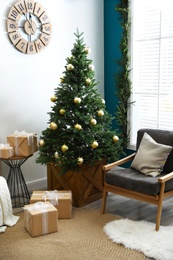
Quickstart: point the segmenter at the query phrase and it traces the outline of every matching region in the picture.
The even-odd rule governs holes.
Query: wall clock
[[[39,3],[32,0],[19,0],[12,6],[9,12],[7,20],[7,27],[8,35],[11,41],[15,48],[23,53],[28,54],[33,54],[38,53],[48,46],[51,36],[52,30],[52,26],[48,15],[44,8]]]

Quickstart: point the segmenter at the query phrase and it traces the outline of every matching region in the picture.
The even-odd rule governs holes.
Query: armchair
[[[137,139],[136,152],[122,159],[112,163],[103,166],[103,171],[105,176],[102,206],[102,214],[106,213],[105,212],[106,202],[108,192],[116,194],[148,203],[156,205],[158,207],[157,211],[156,222],[155,230],[158,231],[160,226],[161,216],[162,210],[162,206],[164,198],[173,195],[173,131],[160,130],[156,129],[140,129],[137,133]],[[129,168],[125,168],[121,167],[125,162],[132,162]]]

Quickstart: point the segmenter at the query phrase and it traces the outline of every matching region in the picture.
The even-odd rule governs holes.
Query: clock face
[[[47,13],[43,7],[38,3],[32,0],[20,0],[15,3],[10,10],[8,15],[7,22],[7,27],[8,35],[11,41],[15,48],[23,53],[28,54],[33,54],[38,53],[44,49],[49,44],[52,32],[52,28],[49,17]]]

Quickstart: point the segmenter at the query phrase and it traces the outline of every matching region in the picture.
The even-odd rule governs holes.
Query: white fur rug
[[[111,240],[119,244],[123,244],[126,248],[133,249],[142,252],[147,256],[159,260],[173,260],[173,226],[160,226],[160,229],[157,233],[155,230],[155,224],[145,221],[134,221],[126,219],[119,219],[121,220],[116,220],[106,224],[103,229],[104,231]]]

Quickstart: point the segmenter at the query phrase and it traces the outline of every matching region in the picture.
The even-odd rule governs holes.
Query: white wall
[[[6,30],[6,18],[11,7],[16,1],[6,0],[0,2],[0,15],[1,19],[0,30],[0,118],[0,143],[6,143],[6,136],[13,133],[15,130],[31,132],[36,132],[39,136],[43,130],[47,127],[47,123],[49,118],[47,112],[51,111],[51,105],[50,98],[54,93],[54,89],[59,85],[59,79],[62,74],[66,62],[65,60],[69,55],[75,41],[74,33],[78,27],[79,32],[84,32],[84,41],[91,49],[91,53],[89,57],[92,59],[95,66],[96,80],[100,82],[99,88],[99,92],[103,94],[104,72],[103,47],[103,0],[38,0],[38,2],[44,6],[50,16],[52,25],[52,38],[47,48],[38,54],[28,55],[21,53],[13,47],[8,37]],[[30,185],[46,179],[46,167],[35,163],[36,153],[22,166],[23,172],[26,182]],[[7,178],[9,168],[2,162],[2,175]]]

